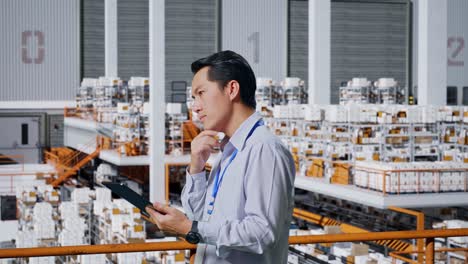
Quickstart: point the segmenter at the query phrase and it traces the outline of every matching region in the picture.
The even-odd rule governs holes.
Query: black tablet
[[[148,206],[153,207],[151,202],[147,200],[137,193],[125,185],[118,183],[103,182],[102,184],[108,188],[112,190],[112,192],[113,192],[122,198],[126,200],[139,209],[140,209],[142,215],[146,216],[146,217],[150,218],[150,215],[146,212],[145,208]]]

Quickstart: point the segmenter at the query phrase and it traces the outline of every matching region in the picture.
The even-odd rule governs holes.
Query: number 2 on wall
[[[463,50],[465,46],[465,42],[463,37],[449,37],[447,42],[448,52],[448,66],[457,66],[461,67],[464,66],[464,62],[462,58],[460,58]]]

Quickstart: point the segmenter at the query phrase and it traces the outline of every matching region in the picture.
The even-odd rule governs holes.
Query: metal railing
[[[392,258],[411,263],[424,263],[424,247],[425,243],[424,238],[418,238],[416,248],[401,239],[389,240],[383,240],[371,241],[374,243],[395,250],[389,254]],[[295,208],[293,212],[294,217],[316,224],[324,226],[325,225],[339,225],[341,230],[347,233],[357,234],[373,234],[367,230],[348,224],[339,222],[335,220],[319,215],[301,209]],[[415,216],[417,221],[416,231],[424,231],[424,213],[402,208],[390,206],[388,209],[398,212]],[[457,251],[468,251],[468,248],[461,248],[445,250],[445,248],[440,248],[434,252]],[[417,254],[417,261],[404,257],[405,254]],[[401,231],[405,233],[409,231]],[[343,242],[349,242],[348,240]]]
[[[436,169],[394,169],[394,170],[370,168],[362,166],[356,166],[355,169],[357,171],[364,171],[369,173],[373,173],[382,177],[382,190],[376,190],[382,193],[383,196],[387,195],[387,188],[390,183],[387,183],[387,176],[396,175],[397,183],[396,195],[401,193],[401,173],[406,173],[410,172],[415,174],[417,178],[417,182],[415,192],[418,193],[423,193],[421,185],[421,173],[431,173],[436,182],[432,185],[438,187],[433,191],[437,193],[444,192],[441,189],[441,174],[445,172],[458,172],[463,173],[463,190],[458,190],[466,192],[468,191],[468,169],[462,168],[458,168],[444,169],[440,168]],[[370,175],[367,178],[367,187],[361,187],[364,188],[371,189],[370,182]]]
[[[338,242],[351,242],[404,239],[425,239],[425,247],[424,251],[416,250],[396,252],[402,254],[425,252],[425,263],[431,264],[434,263],[434,239],[439,238],[463,236],[468,236],[468,228],[462,229],[428,230],[405,231],[378,232],[343,234],[319,235],[297,236],[291,236],[289,239],[289,245],[300,244],[335,243]],[[29,257],[52,256],[78,255],[89,254],[121,253],[126,252],[164,251],[173,250],[193,250],[197,247],[184,241],[177,241],[175,242],[164,242],[125,244],[92,245],[74,246],[52,247],[24,248],[6,249],[0,249],[0,258],[14,258]],[[408,261],[414,262],[413,260],[406,259]],[[467,249],[456,249],[462,251]]]
[[[416,221],[417,225],[416,228],[418,231],[426,229],[425,228],[424,213],[407,209],[391,206],[388,209],[398,212],[414,216],[416,217]],[[424,243],[423,239],[418,239],[416,243],[417,243],[417,247],[418,251],[422,251],[424,247]],[[422,262],[423,258],[423,254],[422,253],[418,253],[418,262]],[[397,258],[399,257],[395,256],[393,257]]]

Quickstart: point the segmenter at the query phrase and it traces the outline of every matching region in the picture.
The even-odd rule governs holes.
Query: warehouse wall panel
[[[195,60],[208,55],[216,51],[216,0],[201,0],[196,2],[188,0],[166,1],[165,7],[166,17],[166,77],[165,84],[167,102],[173,100],[171,85],[173,81],[186,81],[189,87],[193,76],[190,69],[190,64]],[[131,76],[149,76],[149,15],[148,10],[149,4],[148,0],[119,0],[117,5],[118,13],[118,77],[127,81]],[[84,38],[83,43],[89,48],[84,58],[84,77],[95,77],[104,76],[104,0],[94,2],[90,0],[84,0],[84,16],[88,18],[84,23]]]
[[[190,67],[191,63],[197,59],[208,56],[216,51],[216,0],[201,0],[197,1],[183,0],[173,0],[171,1],[166,1],[166,32],[166,101],[172,101],[175,96],[171,90],[171,85],[173,81],[186,81],[188,86],[191,86],[191,82],[193,75]]]
[[[118,27],[117,31],[118,45],[117,43],[118,55],[118,75],[121,79],[128,80],[133,76],[149,77],[149,4],[148,0],[119,0],[117,3],[117,23]]]
[[[448,11],[447,20],[447,57],[447,85],[457,87],[458,93],[458,104],[462,104],[463,87],[468,87],[468,14],[468,1],[464,0],[451,0],[447,2],[447,13]]]
[[[407,15],[407,2],[398,0],[392,1],[388,0],[372,1],[331,0],[331,103],[338,103],[339,99],[338,91],[341,82],[349,80],[354,77],[366,77],[371,80],[383,77],[392,77],[397,79],[402,86],[406,86],[407,66],[409,53],[407,25],[409,17]],[[289,75],[298,77],[307,80],[308,58],[308,23],[308,0],[289,0],[289,36],[288,59]]]
[[[104,46],[104,0],[81,0],[81,69],[83,78],[97,78],[105,75],[105,67],[104,62],[105,57]]]
[[[306,85],[308,82],[308,1],[304,0],[289,0],[289,27],[288,50],[288,76],[294,77],[298,77],[305,81]]]
[[[58,147],[63,146],[64,138],[64,116],[62,115],[58,115],[52,114],[54,115],[48,115],[48,128],[49,146],[52,147]]]
[[[407,11],[408,5],[403,1],[384,1],[366,2],[337,0],[332,2],[331,11],[331,103],[339,103],[339,87],[341,82],[349,80],[354,77],[365,77],[373,81],[383,77],[391,77],[396,79],[402,87],[406,87],[407,59],[409,55],[407,26],[408,20]]]
[[[66,1],[56,0],[16,0],[14,1],[0,1],[0,58],[0,77],[3,87],[0,91],[0,101],[13,101],[22,100],[41,101],[72,100],[74,96],[74,89],[79,83],[79,0]]]
[[[277,0],[259,0],[255,1],[243,0],[238,1],[222,1],[222,50],[232,50],[241,54],[249,61],[255,73],[256,77],[270,77],[278,81],[283,80],[287,74],[287,27],[288,5],[287,1]]]
[[[39,157],[41,142],[41,135],[40,131],[42,124],[39,123],[41,119],[37,116],[31,116],[9,115],[0,115],[0,122],[2,125],[0,128],[0,134],[2,135],[2,139],[0,142],[0,155],[14,155],[16,161],[27,163],[35,163],[39,161]],[[19,159],[18,155],[23,157]]]

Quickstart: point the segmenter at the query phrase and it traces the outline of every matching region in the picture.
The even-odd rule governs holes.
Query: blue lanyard
[[[230,159],[229,160],[220,176],[221,168],[217,171],[214,181],[214,185],[212,191],[211,200],[209,204],[208,214],[210,214],[211,216],[214,207],[214,203],[217,196],[218,191],[224,177],[224,175],[227,169],[235,158],[239,150],[235,149],[231,155]],[[258,120],[249,132],[246,138],[246,140],[250,138],[256,128],[262,125],[263,125],[263,120]],[[220,165],[221,167],[221,162]]]

